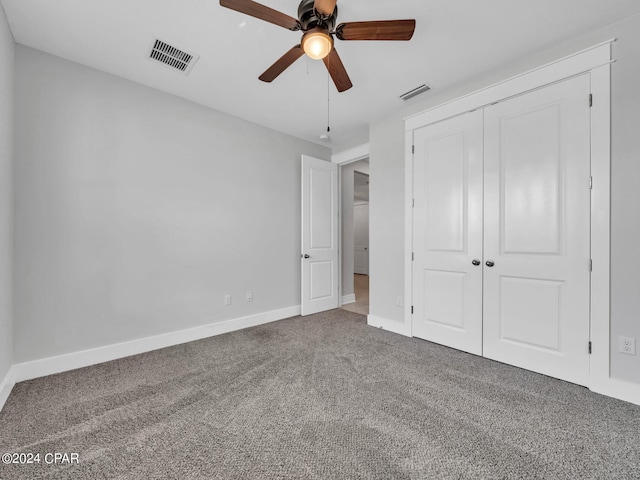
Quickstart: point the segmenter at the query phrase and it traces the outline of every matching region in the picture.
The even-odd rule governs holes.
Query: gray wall
[[[13,130],[14,53],[14,41],[8,25],[2,5],[0,3],[0,383],[12,365],[13,351],[12,312],[12,254],[13,232],[12,220],[13,212],[12,182]]]
[[[368,160],[362,160],[341,166],[341,196],[342,244],[341,248],[342,256],[342,296],[354,294],[354,215],[353,211],[354,205],[354,172],[357,171],[364,173],[369,173],[369,165]]]
[[[611,371],[613,377],[640,383],[640,355],[631,356],[618,353],[618,335],[633,336],[640,342],[640,259],[637,246],[640,235],[640,138],[639,129],[640,122],[640,16],[635,16],[606,28],[542,52],[538,52],[498,71],[491,72],[468,83],[440,90],[436,88],[397,114],[372,124],[370,128],[370,166],[372,179],[370,192],[371,220],[371,259],[370,310],[372,315],[399,322],[403,322],[403,309],[396,306],[396,298],[404,291],[404,117],[421,111],[604,41],[614,38],[619,39],[613,46],[613,56],[616,60],[612,67],[612,163],[611,270],[611,323],[612,345]]]
[[[329,159],[330,150],[77,64],[20,45],[16,49],[15,221],[15,362],[21,362],[300,305],[300,154]],[[224,294],[233,294],[233,306],[223,306]],[[247,304],[244,292],[251,290],[255,300]]]

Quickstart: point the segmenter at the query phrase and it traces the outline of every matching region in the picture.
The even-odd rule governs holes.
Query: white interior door
[[[307,315],[339,307],[338,268],[338,212],[337,165],[330,162],[303,155],[302,160],[302,200],[301,204],[302,220],[301,290],[302,294],[301,307],[302,315]]]
[[[588,343],[589,339],[590,251],[590,148],[589,76],[585,75],[485,108],[485,112],[484,317],[484,356],[582,385],[588,385],[589,371]]]
[[[358,274],[369,275],[369,256],[368,252],[369,244],[369,204],[354,205],[354,273]]]
[[[414,156],[413,267],[413,335],[422,338],[475,354],[482,354],[482,235],[483,111],[475,111],[428,126],[414,132],[415,152]]]

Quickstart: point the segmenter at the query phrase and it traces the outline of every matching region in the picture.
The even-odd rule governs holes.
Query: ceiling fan
[[[271,82],[305,53],[311,58],[323,60],[339,92],[346,91],[353,86],[344,66],[334,46],[334,36],[341,40],[398,40],[407,41],[412,38],[415,28],[415,20],[399,20],[373,21],[342,23],[336,27],[338,10],[336,4],[338,0],[302,0],[298,8],[298,19],[251,0],[220,0],[220,5],[291,30],[304,32],[300,43],[289,50],[258,78],[265,82]]]

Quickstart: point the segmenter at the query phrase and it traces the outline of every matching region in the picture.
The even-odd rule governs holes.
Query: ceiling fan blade
[[[250,0],[220,0],[220,5],[227,8],[249,15],[254,17],[283,27],[295,31],[300,29],[300,24],[298,20],[285,14],[266,6]]]
[[[334,11],[336,6],[337,0],[315,0],[314,5],[314,9],[320,14],[328,17],[332,15]]]
[[[337,38],[341,40],[394,40],[407,41],[411,39],[415,29],[416,21],[413,19],[409,20],[372,21],[362,22],[352,22],[340,24],[336,29],[335,33]]]
[[[353,86],[351,81],[341,60],[335,48],[333,48],[329,54],[323,60],[339,92],[345,91],[349,89]]]
[[[292,48],[279,59],[260,76],[259,79],[265,82],[271,82],[298,59],[304,52],[300,45],[297,45]]]

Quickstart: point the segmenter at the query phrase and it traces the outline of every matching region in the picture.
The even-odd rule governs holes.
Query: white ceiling
[[[417,20],[416,33],[410,42],[336,42],[336,47],[355,87],[341,94],[330,84],[331,142],[324,142],[318,137],[326,132],[328,75],[322,62],[302,58],[269,85],[256,78],[287,50],[299,42],[301,35],[222,7],[214,0],[1,0],[7,14],[16,42],[155,88],[310,141],[331,146],[333,150],[368,142],[368,124],[406,106],[399,95],[425,82],[436,91],[461,83],[522,57],[578,35],[640,12],[640,0],[340,0],[338,22],[412,18]],[[155,37],[201,57],[188,76],[146,59],[149,49]],[[262,0],[264,4],[297,18],[298,0]]]

